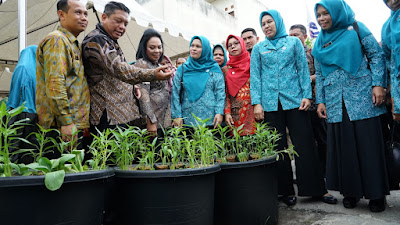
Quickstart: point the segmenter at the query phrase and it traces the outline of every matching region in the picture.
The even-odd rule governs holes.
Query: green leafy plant
[[[40,175],[45,174],[45,185],[49,190],[54,191],[60,188],[64,181],[65,175],[67,173],[72,173],[83,172],[88,170],[88,166],[83,164],[84,154],[84,150],[71,149],[77,143],[73,139],[69,142],[64,142],[60,140],[59,144],[55,146],[61,151],[61,158],[54,159],[48,159],[42,155],[48,150],[44,147],[50,142],[52,147],[57,143],[54,139],[47,136],[47,133],[51,131],[51,129],[46,130],[41,127],[40,126],[40,130],[34,134],[38,141],[39,153],[33,153],[35,161],[27,165],[18,164],[19,168],[14,167],[14,169],[22,175]],[[61,146],[69,146],[71,152],[67,154],[62,153],[64,151]],[[73,136],[77,135],[77,131],[76,131]]]
[[[152,141],[147,143],[148,147],[147,149],[140,149],[141,157],[138,157],[139,162],[139,166],[135,169],[153,170],[155,169],[154,166],[154,165],[156,161],[156,152],[155,154],[158,145],[157,142],[158,138],[156,136]]]
[[[8,177],[12,175],[12,170],[15,164],[11,162],[9,148],[12,141],[17,139],[17,133],[19,128],[25,124],[25,122],[29,120],[29,118],[16,121],[10,125],[10,120],[15,116],[21,113],[25,109],[24,104],[16,108],[11,110],[7,110],[7,107],[4,101],[0,104],[0,164],[0,176],[6,176]]]
[[[57,142],[57,140],[47,134],[54,132],[60,135],[60,132],[56,129],[46,129],[41,126],[37,123],[38,130],[37,132],[33,132],[29,134],[27,138],[18,138],[19,140],[29,144],[29,145],[34,146],[34,149],[22,149],[15,151],[15,154],[20,153],[32,156],[33,160],[33,161],[37,162],[46,154],[52,152],[55,147],[59,150],[62,155],[64,149],[71,143],[67,142],[64,142],[60,140],[60,142]],[[29,136],[34,136],[35,140],[36,138],[36,143],[32,143],[28,141]]]
[[[156,137],[149,143],[148,144],[150,150],[147,153],[147,157],[146,166],[150,167],[150,169],[154,170],[154,165],[157,160],[156,159],[156,150],[159,144],[158,143],[158,138]]]
[[[315,39],[316,38],[312,39],[309,37],[308,36],[305,42],[306,46],[311,49],[313,48],[313,42]]]
[[[30,169],[32,174],[40,175],[43,174],[45,175],[45,185],[49,190],[54,191],[60,188],[63,184],[66,172],[82,172],[77,169],[76,165],[70,164],[66,164],[68,161],[72,161],[78,155],[74,154],[63,154],[60,158],[54,159],[49,160],[48,158],[44,157],[41,158],[36,162],[26,165],[26,167]],[[77,164],[79,162],[74,162]]]
[[[183,139],[182,143],[183,147],[183,151],[184,153],[185,151],[186,159],[189,165],[188,167],[190,168],[194,168],[198,163],[198,154],[196,150],[193,146],[193,140],[189,138],[188,139],[187,132],[185,131],[186,130],[182,131],[182,135]]]
[[[93,140],[90,146],[89,147],[91,155],[92,153],[92,157],[91,159],[87,161],[92,169],[95,170],[102,170],[107,168],[107,164],[111,157],[112,153],[112,146],[114,146],[114,141],[112,133],[110,129],[106,129],[102,132],[100,132],[96,127],[97,131],[97,135],[92,134],[93,138]]]
[[[197,120],[197,124],[196,125],[191,128],[193,128],[193,132],[192,136],[193,140],[193,145],[192,146],[199,152],[200,158],[200,166],[209,166],[214,164],[215,160],[216,153],[218,152],[217,149],[214,136],[213,131],[208,128],[206,124],[210,119],[208,118],[203,120],[193,115],[196,120]]]
[[[228,132],[230,131],[230,127],[228,126],[221,127],[219,124],[215,130],[214,128],[214,136],[218,137],[220,138],[216,138],[215,145],[216,143],[217,150],[216,154],[217,160],[220,160],[220,162],[226,162],[226,157],[228,153],[230,144],[229,142],[230,138],[228,136]]]
[[[165,142],[161,144],[161,148],[159,152],[159,156],[161,160],[162,165],[168,165],[169,161],[169,156],[168,158],[169,151],[168,153],[169,148],[168,144],[166,144]]]
[[[5,97],[0,100],[0,105],[3,104],[4,101],[5,105],[8,101],[8,97]]]
[[[179,151],[176,149],[168,149],[168,153],[171,159],[171,163],[170,168],[172,170],[176,169],[179,161]]]
[[[137,127],[133,126],[129,126],[126,128],[118,127],[111,131],[115,140],[115,141],[111,142],[111,150],[114,155],[113,161],[120,169],[125,170],[132,166],[133,162],[136,157],[137,152],[139,152],[146,148],[146,144],[148,137],[146,134],[146,130],[142,130]]]
[[[186,128],[182,128],[175,127],[168,129],[165,133],[163,141],[161,147],[162,145],[162,151],[161,149],[163,163],[165,163],[165,160],[168,158],[170,162],[170,169],[175,169],[179,167],[184,164],[184,161],[186,157],[187,152],[186,154],[185,144],[189,144],[188,139],[186,135],[184,137],[183,133],[185,129]]]

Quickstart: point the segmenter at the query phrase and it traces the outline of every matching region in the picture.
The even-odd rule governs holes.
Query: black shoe
[[[374,200],[370,200],[368,205],[371,212],[381,212],[385,210],[386,208],[386,199],[385,197],[383,198]]]
[[[283,196],[279,199],[281,200],[288,206],[292,206],[296,204],[297,200],[296,196]]]
[[[326,195],[315,197],[313,197],[314,199],[319,200],[325,203],[330,204],[335,204],[337,203],[337,199],[332,195],[330,194],[328,195],[324,196]]]
[[[345,197],[343,200],[343,206],[346,208],[355,208],[357,206],[357,202],[360,200],[354,197]]]

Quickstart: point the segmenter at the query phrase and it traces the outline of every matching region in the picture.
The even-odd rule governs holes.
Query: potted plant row
[[[232,129],[228,127],[218,129],[221,137],[220,142],[222,147],[219,155],[221,171],[217,175],[216,179],[215,198],[215,225],[223,225],[227,224],[231,225],[252,224],[278,224],[278,200],[276,164],[275,162],[286,154],[290,157],[297,154],[291,145],[288,149],[278,151],[276,149],[277,143],[281,135],[275,130],[262,123],[256,123],[256,131],[254,135],[239,136],[242,128]],[[231,130],[231,137],[226,136],[227,130]]]
[[[97,165],[92,161],[87,164],[83,163],[84,151],[75,149],[70,146],[75,146],[76,140],[65,142],[48,137],[48,132],[59,132],[52,129],[45,129],[39,126],[38,131],[30,134],[35,136],[37,143],[29,143],[34,149],[23,149],[13,152],[9,151],[16,141],[29,142],[24,138],[18,137],[18,132],[21,127],[26,126],[27,119],[23,119],[10,123],[11,119],[19,115],[24,109],[24,105],[8,111],[3,101],[0,106],[0,197],[3,203],[0,207],[0,211],[3,216],[0,224],[9,225],[23,225],[27,224],[38,225],[68,224],[97,225],[102,223],[104,207],[105,180],[113,175],[113,171],[102,165]],[[33,159],[32,163],[26,164],[15,162],[11,159],[14,154],[27,154]],[[60,152],[61,158],[48,159],[45,155],[54,147]]]
[[[9,120],[23,111],[23,106],[7,111],[4,102],[0,108],[1,123],[0,146],[0,196],[7,204],[0,207],[0,211],[10,216],[1,224],[119,224],[211,224],[275,224],[277,220],[277,187],[275,162],[280,153],[296,153],[291,149],[276,152],[275,148],[280,135],[264,124],[257,124],[257,134],[240,137],[240,128],[236,130],[229,127],[220,127],[211,129],[205,125],[208,120],[199,120],[196,126],[166,129],[162,138],[152,138],[146,130],[129,126],[98,132],[90,146],[91,158],[84,163],[84,151],[74,148],[76,140],[68,142],[48,138],[48,133],[58,131],[39,127],[37,132],[32,133],[36,142],[32,143],[26,139],[17,137],[19,127],[23,126],[26,120],[19,120],[10,125]],[[9,147],[15,140],[28,143],[35,147],[11,152]],[[24,164],[12,161],[13,154],[27,154],[33,159],[33,163]],[[36,207],[23,217],[18,216],[21,201]],[[61,154],[61,158],[47,159],[46,155],[55,146]],[[255,197],[234,197],[241,193],[255,194]],[[113,170],[107,169],[110,164],[115,166]],[[47,212],[45,216],[37,212]],[[227,134],[233,132],[232,138]],[[103,211],[106,215],[103,221]]]
[[[163,139],[151,138],[146,131],[135,127],[120,128],[110,131],[105,131],[101,136],[107,137],[112,144],[110,149],[113,153],[112,161],[116,164],[114,180],[109,183],[109,207],[106,211],[105,224],[116,224],[120,225],[129,224],[197,224],[202,225],[213,224],[215,175],[221,169],[215,163],[215,145],[213,135],[203,122],[189,130],[185,128],[173,128],[166,130]]]
[[[233,130],[229,127],[219,127],[213,130],[206,126],[207,120],[198,120],[197,125],[183,128],[172,128],[165,130],[164,137],[160,140],[150,138],[147,132],[136,127],[118,128],[114,130],[103,132],[100,136],[108,140],[112,147],[107,148],[114,154],[111,160],[116,165],[115,176],[110,184],[110,207],[106,211],[106,224],[246,224],[246,220],[252,224],[276,224],[278,217],[276,170],[275,163],[280,154],[287,153],[294,154],[293,148],[281,151],[275,151],[276,142],[280,137],[278,133],[264,124],[257,124],[257,131],[255,135],[239,137],[239,129]],[[251,198],[236,198],[237,194],[245,192],[255,196]],[[233,155],[237,162],[228,163],[229,155]],[[234,133],[233,137],[228,136],[229,131]]]

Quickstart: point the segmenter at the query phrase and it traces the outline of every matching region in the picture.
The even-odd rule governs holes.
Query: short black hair
[[[108,17],[115,13],[115,10],[121,10],[129,14],[130,14],[130,12],[129,8],[124,5],[123,3],[112,1],[111,1],[107,3],[105,7],[104,12]]]
[[[241,37],[244,33],[248,32],[252,32],[257,38],[257,34],[255,30],[256,29],[251,28],[248,28],[244,29],[241,33]]]
[[[289,30],[298,29],[300,29],[303,34],[307,34],[307,31],[305,26],[301,24],[294,24],[296,25],[292,25]]]
[[[62,10],[64,12],[68,12],[69,8],[68,1],[70,0],[59,0],[57,3],[57,11]]]

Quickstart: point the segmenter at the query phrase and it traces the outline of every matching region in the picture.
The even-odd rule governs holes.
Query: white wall
[[[239,27],[241,27],[240,32],[244,29],[248,27],[254,28],[256,30],[257,34],[260,38],[260,40],[264,40],[265,36],[262,31],[261,28],[259,21],[259,17],[262,11],[265,11],[269,9],[263,4],[259,1],[255,0],[247,0],[245,1],[241,0],[237,0],[236,3],[235,8],[236,8],[235,12],[235,16],[237,17],[240,22]]]
[[[240,35],[241,31],[246,28],[249,27],[255,28],[261,41],[264,39],[264,35],[261,30],[259,22],[259,16],[261,12],[267,10],[268,0],[258,1],[260,0],[216,0],[209,3],[203,0],[135,0],[152,15],[167,21],[178,26],[182,27],[191,32],[191,35],[202,35],[207,37],[213,43],[221,43],[226,40],[226,37],[230,34]],[[224,11],[227,6],[229,13],[231,10],[230,5],[234,5],[235,18]]]
[[[238,20],[235,18],[218,9],[204,0],[135,0],[151,14],[168,22],[184,28],[189,32],[191,36],[196,35],[202,35],[207,37],[213,44],[220,43],[230,34],[239,32],[240,29]]]
[[[263,33],[259,21],[259,17],[262,11],[268,10],[268,6],[271,0],[261,0],[263,1],[255,0],[218,0],[210,2],[212,5],[225,13],[232,12],[231,5],[234,6],[233,10],[235,13],[235,17],[237,21],[237,29],[232,34],[240,35],[241,31],[249,27],[256,29],[257,34],[260,38],[260,40],[264,40],[265,35]],[[224,8],[228,8],[227,12]]]
[[[231,10],[230,6],[233,5],[236,7],[236,0],[218,0],[211,2],[212,5],[216,7],[216,8],[221,10],[225,12],[225,8],[228,8],[228,12],[232,11]]]
[[[257,33],[261,40],[263,40],[265,36],[262,32],[259,22],[259,16],[262,11],[268,10],[269,9],[265,6],[268,5],[270,0],[265,0],[261,1],[257,0],[217,0],[210,3],[215,7],[225,12],[225,13],[232,11],[231,5],[235,5],[233,9],[235,14],[235,18],[237,19],[237,29],[234,34],[239,35],[243,29],[250,27],[255,29]],[[225,10],[225,8],[229,8],[227,12]]]

